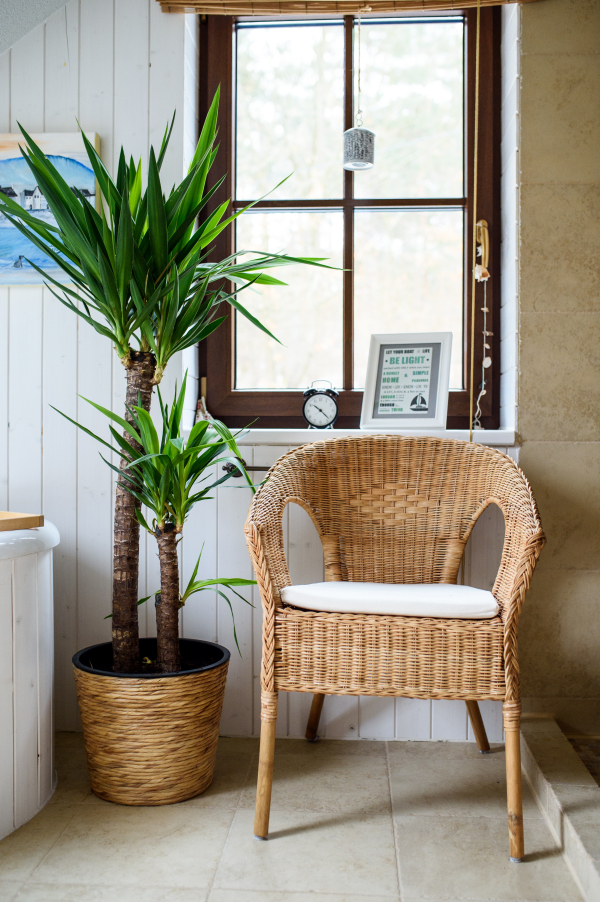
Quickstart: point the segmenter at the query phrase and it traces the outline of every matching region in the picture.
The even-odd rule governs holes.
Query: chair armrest
[[[518,654],[518,626],[520,614],[537,560],[545,543],[545,536],[541,526],[527,534],[509,534],[509,523],[507,522],[507,534],[501,563],[493,592],[501,608],[501,616],[504,627],[504,653],[506,688],[506,701],[520,700]]]
[[[250,554],[265,611],[279,607],[281,603],[280,590],[291,583],[291,579],[286,558],[281,527],[266,529],[264,524],[259,524],[249,514],[245,526],[246,543]]]
[[[275,617],[276,609],[281,606],[280,591],[283,586],[291,584],[283,543],[281,524],[267,531],[253,519],[251,509],[245,525],[245,532],[247,544],[252,561],[263,607],[261,686],[263,690],[274,692],[275,642]]]

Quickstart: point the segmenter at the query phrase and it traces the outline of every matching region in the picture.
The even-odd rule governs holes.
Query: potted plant
[[[292,263],[318,264],[316,260],[273,254],[255,255],[245,261],[243,251],[218,262],[206,260],[212,241],[244,210],[224,219],[229,201],[207,215],[206,208],[222,180],[206,191],[207,179],[218,150],[215,146],[219,94],[218,90],[208,113],[186,178],[165,197],[159,176],[173,126],[167,127],[158,156],[150,147],[147,184],[143,190],[141,161],[137,165],[121,151],[116,179],[112,179],[92,145],[81,133],[101,193],[98,210],[77,189],[72,189],[23,128],[25,146],[22,153],[55,218],[56,228],[37,217],[0,192],[0,212],[63,270],[70,285],[59,283],[33,263],[57,298],[112,343],[125,369],[127,387],[124,421],[133,426],[131,410],[138,404],[149,412],[153,386],[158,385],[172,355],[203,340],[225,320],[222,304],[228,304],[262,330],[272,334],[239,303],[239,291],[255,283],[284,285],[264,271]],[[115,504],[112,619],[112,667],[117,673],[139,673],[140,666],[138,616],[139,500],[128,488],[139,472],[124,474],[133,454],[141,449],[128,430],[124,428]],[[231,282],[236,286],[236,294],[225,289]]]
[[[234,435],[219,421],[196,423],[185,441],[181,431],[186,379],[169,410],[158,392],[163,430],[160,438],[148,412],[140,405],[130,408],[128,421],[96,404],[92,405],[126,433],[132,445],[111,425],[112,438],[132,460],[120,473],[137,504],[136,513],[139,523],[157,539],[161,588],[157,595],[157,639],[141,639],[142,674],[113,672],[111,643],[96,644],[77,653],[73,660],[92,789],[102,799],[132,805],[157,805],[177,802],[195,796],[209,786],[212,776],[230,651],[213,643],[179,638],[179,610],[194,593],[214,590],[232,606],[227,591],[237,594],[236,587],[254,585],[254,580],[231,578],[196,580],[200,556],[184,593],[180,592],[177,545],[187,518],[194,505],[208,497],[210,491],[233,475],[229,471],[216,481],[209,476],[209,468],[228,461],[241,469],[249,486],[253,485],[239,460],[240,454]],[[112,451],[112,444],[79,424],[75,424]],[[154,515],[150,526],[140,510],[143,505]]]

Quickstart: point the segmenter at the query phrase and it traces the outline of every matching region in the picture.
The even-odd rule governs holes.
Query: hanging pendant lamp
[[[353,171],[371,169],[374,165],[374,141],[375,135],[373,131],[363,127],[361,103],[361,13],[370,11],[371,7],[367,6],[359,10],[358,15],[358,108],[356,114],[356,126],[344,131],[343,165],[344,169]]]

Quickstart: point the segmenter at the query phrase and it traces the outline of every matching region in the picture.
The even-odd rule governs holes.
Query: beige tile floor
[[[58,788],[51,802],[33,820],[0,843],[0,902],[197,902],[399,902],[466,900],[473,902],[575,902],[582,899],[529,791],[525,788],[526,861],[519,866],[508,862],[503,747],[494,747],[491,755],[481,756],[471,743],[405,743],[279,740],[277,744],[270,841],[258,843],[253,837],[253,811],[257,761],[257,740],[221,738],[214,783],[202,797],[164,808],[130,808],[103,802],[90,793],[81,735],[67,732],[57,737]]]

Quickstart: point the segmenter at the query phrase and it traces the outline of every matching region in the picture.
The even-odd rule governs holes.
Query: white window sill
[[[357,436],[371,434],[378,434],[378,430],[342,429],[310,429],[296,428],[292,429],[251,429],[238,440],[238,444],[249,445],[299,445],[311,442],[348,436]],[[477,443],[495,447],[511,447],[517,444],[516,432],[507,428],[497,430],[475,430],[472,440]],[[469,441],[469,430],[423,430],[422,431],[412,430],[400,434],[415,436],[432,436],[465,441]]]

